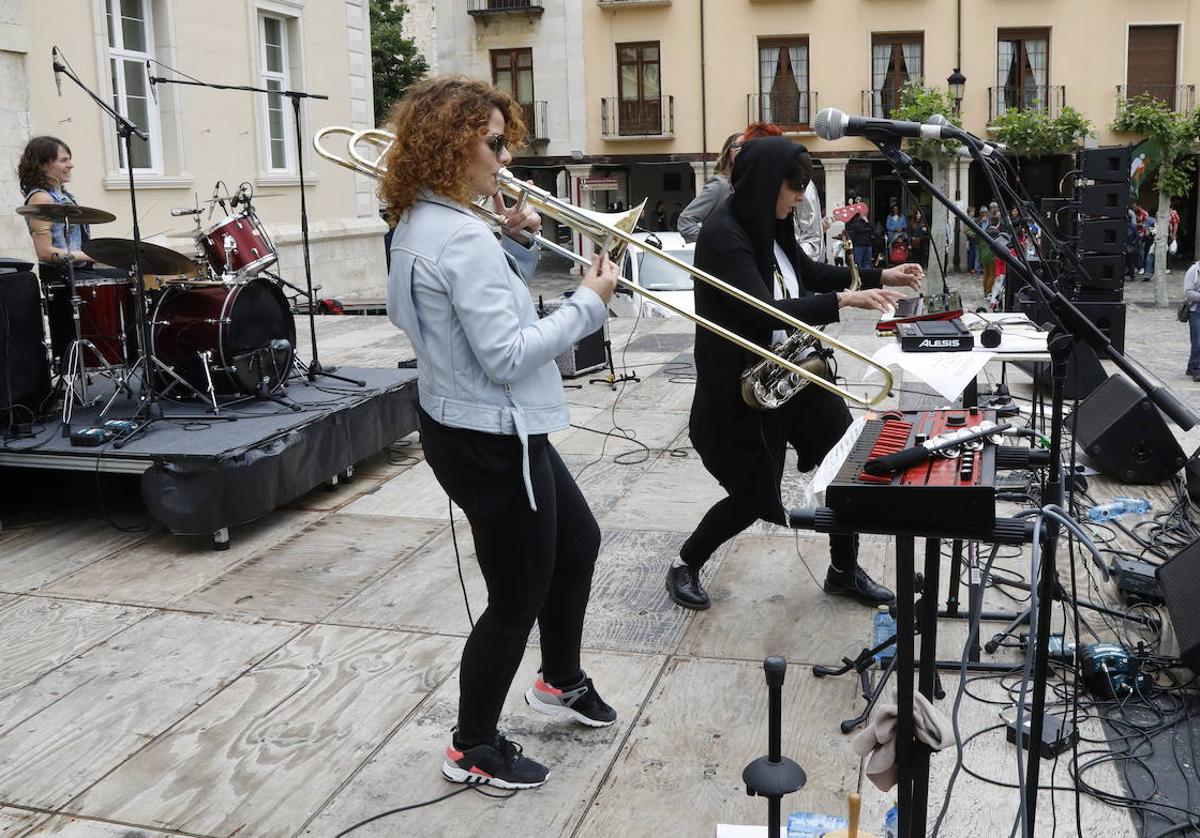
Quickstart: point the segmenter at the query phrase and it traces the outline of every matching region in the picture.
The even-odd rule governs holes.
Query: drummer
[[[18,165],[19,183],[27,205],[58,204],[78,205],[77,199],[67,189],[73,169],[72,152],[62,140],[50,136],[37,136],[28,141]],[[58,284],[62,281],[63,271],[59,266],[69,253],[74,260],[78,281],[81,270],[92,276],[100,275],[125,276],[124,272],[95,268],[94,260],[81,250],[89,235],[88,225],[72,225],[68,242],[65,222],[52,222],[29,218],[27,222],[38,260],[42,263],[41,270],[43,282]]]

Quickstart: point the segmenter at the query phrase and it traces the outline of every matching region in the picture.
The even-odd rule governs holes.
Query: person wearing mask
[[[697,330],[695,350],[696,386],[689,422],[690,437],[705,467],[728,493],[706,513],[666,573],[666,587],[673,600],[684,608],[703,610],[711,604],[699,577],[704,564],[720,546],[760,519],[786,527],[788,522],[780,491],[787,445],[795,447],[803,472],[816,467],[852,422],[842,398],[816,385],[807,385],[782,406],[771,410],[753,410],[740,396],[741,373],[759,357],[706,330]],[[695,250],[695,266],[807,323],[819,326],[838,321],[841,308],[852,307],[883,312],[903,295],[891,286],[919,288],[924,274],[917,264],[861,273],[863,289],[850,292],[851,270],[813,262],[797,245],[790,216],[812,178],[812,163],[804,147],[783,138],[770,137],[747,143],[732,170],[733,195],[704,224]],[[765,348],[784,338],[785,327],[777,318],[732,298],[704,282],[694,285],[696,313]],[[858,564],[856,535],[830,536],[830,567],[824,583],[824,592],[874,606],[892,600],[892,592],[870,579]]]
[[[520,789],[543,785],[550,772],[497,730],[499,716],[535,621],[540,628],[541,673],[524,696],[535,712],[593,727],[612,725],[617,713],[603,700],[580,664],[580,644],[600,537],[595,517],[547,435],[570,425],[556,356],[603,325],[617,279],[617,267],[603,255],[596,257],[573,295],[550,316],[538,318],[527,287],[540,255],[526,235],[540,230],[540,216],[529,207],[507,207],[499,191],[497,172],[511,162],[509,147],[527,136],[517,103],[507,94],[481,81],[449,76],[416,83],[392,110],[389,126],[395,135],[379,193],[396,225],[388,290],[388,316],[410,338],[419,363],[418,414],[425,458],[444,491],[466,514],[489,597],[464,645],[459,672],[458,720],[441,771],[448,781]],[[490,198],[504,222],[499,239],[470,207],[477,198]]]

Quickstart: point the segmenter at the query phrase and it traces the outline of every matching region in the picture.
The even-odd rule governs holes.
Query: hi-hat
[[[198,272],[198,266],[191,258],[168,248],[142,241],[137,251],[140,255],[141,269],[144,274],[167,275],[192,275]],[[133,270],[135,262],[135,244],[134,240],[115,238],[90,239],[83,244],[82,251],[100,263],[127,270]]]
[[[72,224],[102,224],[116,221],[116,216],[104,210],[73,204],[38,204],[18,207],[15,212],[25,217],[55,223],[62,223],[69,220]]]

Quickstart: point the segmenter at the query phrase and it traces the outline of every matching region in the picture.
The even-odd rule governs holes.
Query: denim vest
[[[440,424],[495,434],[517,435],[523,447],[523,477],[531,508],[536,509],[529,472],[528,436],[567,428],[569,414],[555,357],[603,324],[608,310],[597,294],[582,287],[550,316],[538,319],[527,284],[537,266],[538,248],[525,248],[502,234],[500,243],[487,225],[462,204],[426,190],[397,226],[392,241],[387,307],[390,320],[408,335],[418,359],[418,391],[421,407]]]
[[[75,252],[81,250],[85,233],[88,232],[85,225],[72,224],[70,242],[68,243],[66,237],[66,224],[62,222],[52,223],[51,231],[52,243],[55,248]],[[73,195],[65,190],[55,190],[36,188],[29,191],[25,196],[25,203],[28,204],[30,198],[41,191],[50,196],[54,203],[61,204],[78,205],[77,201]],[[30,224],[29,218],[26,225]]]

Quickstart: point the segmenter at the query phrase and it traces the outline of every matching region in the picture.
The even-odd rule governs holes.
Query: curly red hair
[[[782,129],[773,123],[765,122],[752,122],[746,128],[741,135],[743,143],[756,139],[772,136],[782,136],[784,133]]]
[[[485,135],[493,109],[498,109],[505,119],[504,135],[510,149],[524,144],[526,133],[519,104],[507,94],[484,82],[457,76],[429,79],[415,84],[393,108],[387,124],[396,138],[386,156],[387,173],[381,183],[379,194],[393,223],[415,203],[423,188],[466,204],[474,200],[470,184],[470,164],[476,153],[478,139]]]

